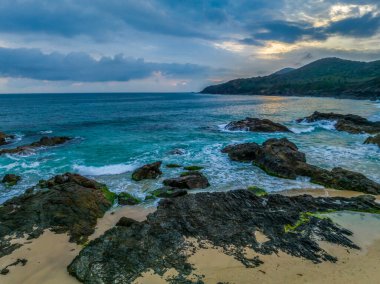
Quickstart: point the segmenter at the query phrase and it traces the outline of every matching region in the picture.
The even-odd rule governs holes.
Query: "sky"
[[[0,93],[75,92],[196,92],[208,85],[224,82],[231,79],[243,77],[264,76],[286,67],[296,68],[318,59],[326,57],[338,57],[352,60],[371,61],[380,59],[380,0],[374,0],[154,0],[0,0]]]

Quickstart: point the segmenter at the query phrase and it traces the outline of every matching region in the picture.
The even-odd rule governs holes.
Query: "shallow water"
[[[115,192],[128,191],[142,197],[149,191],[159,187],[164,178],[177,176],[182,170],[163,168],[164,174],[162,178],[155,181],[133,182],[130,178],[131,172],[135,167],[152,161],[161,160],[165,163],[177,163],[183,165],[202,165],[212,185],[210,190],[225,190],[255,185],[261,186],[271,191],[305,187],[318,187],[301,178],[295,181],[270,177],[257,168],[249,164],[232,162],[219,150],[225,145],[250,141],[261,143],[272,137],[287,137],[298,145],[300,149],[306,153],[309,162],[327,168],[339,166],[360,172],[380,183],[380,152],[376,145],[362,145],[367,135],[354,135],[334,130],[330,121],[313,124],[297,124],[293,120],[309,115],[316,110],[358,114],[372,120],[380,120],[380,102],[345,100],[319,98],[202,95],[189,93],[172,94],[130,94],[56,94],[0,95],[0,131],[17,134],[18,139],[9,148],[35,141],[45,135],[67,135],[77,139],[63,146],[38,151],[33,154],[24,156],[0,156],[0,176],[6,173],[20,174],[23,178],[20,184],[12,188],[0,187],[0,203],[11,197],[19,194],[39,180],[48,178],[56,174],[72,171],[88,176],[105,183]],[[248,116],[266,118],[283,123],[293,130],[295,134],[271,134],[223,131],[222,126],[229,122]],[[174,149],[183,149],[185,155],[172,155],[168,152]]]

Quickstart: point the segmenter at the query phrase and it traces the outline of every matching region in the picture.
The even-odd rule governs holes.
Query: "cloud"
[[[340,21],[334,22],[328,27],[327,26],[326,32],[330,34],[335,34],[347,36],[360,37],[370,37],[374,35],[379,31],[380,27],[380,14],[368,13],[360,17],[357,17],[344,19]]]
[[[158,72],[164,76],[177,78],[186,77],[196,77],[203,76],[211,71],[209,67],[202,66],[194,64],[161,63],[146,62],[142,59],[127,58],[120,54],[113,57],[101,57],[98,61],[85,53],[71,53],[66,55],[59,53],[44,54],[39,49],[28,49],[22,48],[18,49],[0,48],[0,77],[25,78],[38,80],[59,81],[93,82],[124,81],[147,78]]]

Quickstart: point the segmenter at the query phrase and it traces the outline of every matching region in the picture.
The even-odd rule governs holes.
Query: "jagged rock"
[[[369,121],[361,116],[350,114],[345,115],[333,113],[322,113],[315,111],[311,116],[303,118],[297,120],[297,122],[314,122],[322,120],[336,121],[335,128],[339,131],[343,131],[354,134],[365,133],[373,134],[380,132],[380,122],[375,122]]]
[[[149,164],[145,165],[135,170],[132,174],[132,179],[136,181],[140,181],[144,179],[154,179],[161,175],[162,173],[160,169],[162,162],[160,161]]]
[[[225,129],[232,131],[240,131],[261,132],[292,132],[285,126],[281,124],[277,123],[276,123],[268,119],[265,119],[253,118],[248,117],[243,120],[230,122],[229,124],[225,126]]]
[[[135,205],[141,203],[141,200],[126,192],[125,192],[118,194],[118,203],[121,205]]]
[[[380,194],[380,185],[361,174],[350,171],[340,168],[335,168],[330,171],[308,164],[304,153],[299,151],[296,145],[285,138],[279,139],[272,138],[266,141],[261,146],[255,143],[248,143],[228,146],[221,151],[227,153],[232,160],[247,162],[251,161],[257,166],[264,170],[268,174],[282,178],[295,179],[299,176],[303,176],[310,177],[312,182],[337,189],[353,190],[373,194]]]
[[[117,223],[116,222],[116,226],[129,227],[133,225],[134,224],[138,224],[139,222],[133,219],[126,217],[121,217]]]
[[[187,194],[187,192],[185,189],[169,187],[170,186],[166,186],[161,188],[160,188],[153,191],[151,194],[152,197],[165,198],[173,198],[182,196]],[[150,198],[149,196],[148,199]]]
[[[151,270],[162,276],[169,269],[175,269],[179,275],[167,280],[170,283],[185,283],[186,277],[192,273],[194,268],[188,261],[189,252],[196,252],[201,242],[206,241],[221,248],[224,253],[233,256],[247,267],[256,267],[262,263],[259,257],[252,259],[243,252],[247,247],[260,254],[272,254],[282,251],[296,257],[300,257],[316,263],[324,261],[336,262],[337,258],[319,246],[319,240],[354,249],[360,248],[347,237],[353,233],[333,223],[329,218],[321,218],[317,213],[333,210],[349,210],[369,212],[380,212],[380,205],[374,202],[374,198],[365,197],[351,198],[314,198],[307,195],[291,197],[279,195],[270,195],[259,197],[247,190],[234,190],[236,191],[192,194],[173,199],[164,199],[159,205],[156,212],[149,214],[147,220],[126,227],[120,226],[114,227],[99,238],[89,243],[79,254],[68,267],[68,272],[83,283],[131,283],[144,272]],[[265,235],[269,241],[259,242],[255,236],[257,230]],[[186,241],[190,239],[197,240],[195,243]],[[200,276],[199,283],[203,283]]]
[[[19,237],[23,237],[25,233],[31,238],[35,238],[42,234],[44,229],[49,229],[57,233],[69,233],[71,242],[82,243],[86,241],[88,236],[93,233],[98,218],[102,217],[107,210],[112,206],[115,194],[109,191],[105,185],[76,174],[68,173],[54,177],[46,182],[47,188],[24,194],[6,201],[0,208],[0,257],[5,254],[9,253],[16,248],[4,238],[10,234]]]
[[[72,138],[63,136],[65,137],[42,137],[39,141],[31,143],[32,144],[16,147],[18,148],[8,149],[4,149],[0,150],[0,155],[7,154],[17,154],[22,153],[29,152],[42,147],[50,147],[58,145],[63,144],[72,139]]]
[[[377,144],[380,148],[380,134],[377,135],[372,137],[368,137],[365,141],[364,144]]]
[[[17,175],[13,174],[7,174],[3,177],[2,182],[2,183],[6,184],[8,186],[13,186],[17,184],[21,179],[21,177]]]
[[[196,171],[192,171],[187,173],[185,174],[187,175],[181,175],[180,177],[176,178],[167,179],[163,181],[163,184],[170,187],[182,189],[194,189],[199,188],[201,189],[209,187],[210,185],[207,178],[201,173]]]
[[[11,139],[13,139],[16,137],[13,135],[9,135],[2,132],[0,132],[0,146],[5,145],[9,143],[8,141]]]

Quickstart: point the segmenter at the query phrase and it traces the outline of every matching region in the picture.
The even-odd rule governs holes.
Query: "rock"
[[[132,174],[132,179],[136,181],[140,181],[144,179],[154,179],[161,175],[162,173],[160,169],[162,162],[160,161],[149,164],[145,165],[135,170]]]
[[[190,166],[185,166],[184,169],[188,171],[198,171],[203,169],[205,167],[194,165]]]
[[[183,167],[181,165],[177,164],[167,164],[166,167],[169,168],[178,168]]]
[[[23,237],[25,233],[31,238],[35,238],[42,234],[44,229],[49,229],[57,233],[68,233],[70,237],[70,242],[84,243],[89,235],[93,233],[98,218],[102,217],[107,210],[111,207],[116,195],[109,191],[105,185],[76,174],[66,173],[67,174],[57,176],[47,181],[46,180],[47,188],[24,194],[6,201],[0,208],[0,257],[5,254],[9,253],[17,247],[12,246],[11,242],[5,238],[10,235],[17,237]]]
[[[134,224],[138,224],[139,222],[133,219],[125,217],[121,217],[119,221],[116,224],[116,226],[129,227],[133,225]]]
[[[16,137],[13,135],[9,135],[2,132],[0,132],[0,146],[5,145],[9,143],[9,140],[13,139]]]
[[[27,262],[27,259],[22,259],[18,258],[16,261],[8,265],[4,268],[0,270],[0,274],[5,275],[6,275],[10,272],[8,268],[8,267],[15,266],[21,264],[23,266],[25,266]]]
[[[184,189],[175,188],[167,186],[159,189],[154,190],[151,194],[152,197],[165,198],[174,198],[182,196],[187,194],[187,191]]]
[[[266,190],[262,188],[255,186],[251,186],[247,188],[247,189],[257,196],[266,196],[268,194]]]
[[[261,132],[291,132],[287,127],[281,124],[277,123],[274,122],[268,119],[264,119],[252,118],[248,117],[243,120],[238,121],[234,121],[225,126],[225,129],[232,131],[240,131]]]
[[[194,189],[198,188],[203,189],[209,187],[210,185],[207,178],[201,173],[196,171],[192,171],[185,175],[183,175],[177,178],[173,178],[164,180],[163,183],[166,186],[183,189]]]
[[[361,174],[339,168],[336,168],[330,171],[311,165],[307,163],[305,154],[299,151],[296,145],[285,138],[279,139],[274,138],[266,141],[261,146],[255,143],[248,143],[237,145],[228,146],[221,151],[227,153],[232,160],[245,162],[252,161],[254,165],[258,166],[268,174],[282,178],[295,179],[299,176],[303,176],[310,177],[312,182],[328,187],[339,189],[351,190],[374,194],[380,194],[380,185]]]
[[[118,203],[121,205],[135,205],[141,203],[141,200],[126,192],[125,192],[118,194]]]
[[[170,269],[174,269],[179,273],[170,279],[169,283],[185,283],[189,276],[193,277],[197,274],[189,260],[189,252],[195,253],[206,241],[217,247],[224,253],[232,256],[248,268],[258,267],[263,262],[259,257],[253,258],[244,253],[245,248],[249,247],[257,253],[267,255],[282,252],[317,263],[325,261],[336,262],[337,258],[331,253],[320,246],[319,239],[345,248],[360,249],[349,237],[353,234],[348,230],[335,224],[328,218],[320,218],[317,213],[335,210],[350,210],[368,212],[380,212],[380,205],[372,201],[359,198],[321,197],[317,198],[307,195],[290,197],[279,195],[270,195],[259,197],[247,190],[233,190],[235,191],[191,194],[185,196],[160,202],[156,211],[148,216],[146,220],[126,227],[118,226],[109,230],[103,235],[86,246],[68,267],[69,273],[84,283],[131,283],[144,272],[151,270],[161,276]],[[254,234],[258,231],[265,235],[269,240],[261,243]],[[198,276],[196,283],[202,283],[202,277]]]
[[[380,134],[377,135],[372,137],[368,137],[365,141],[364,144],[377,144],[380,148]]]
[[[2,183],[6,184],[8,186],[13,186],[17,184],[21,179],[21,177],[17,175],[13,174],[7,174],[3,177],[2,182]]]
[[[16,147],[18,148],[8,149],[4,149],[0,150],[0,155],[7,154],[18,154],[32,151],[42,147],[50,147],[63,144],[72,139],[73,138],[67,137],[42,137],[39,141],[31,143],[32,144]]]
[[[322,120],[336,121],[335,128],[339,131],[343,131],[354,134],[365,133],[373,134],[376,133],[380,133],[380,122],[373,122],[366,119],[357,115],[349,114],[345,115],[333,113],[322,113],[315,111],[311,116],[303,118],[297,120],[297,122],[314,122]]]
[[[183,149],[178,148],[174,149],[170,151],[169,152],[170,155],[183,155],[187,152]]]

